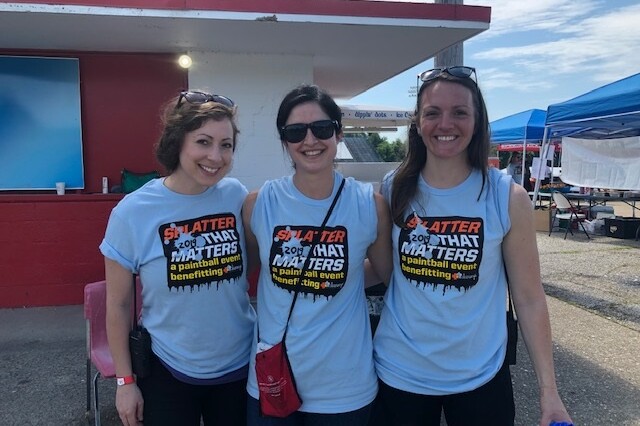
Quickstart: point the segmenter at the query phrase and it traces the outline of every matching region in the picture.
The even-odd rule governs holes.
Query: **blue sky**
[[[640,72],[640,0],[464,0],[464,5],[482,5],[492,7],[490,29],[464,43],[464,64],[477,68],[478,82],[486,101],[491,121],[532,108],[545,109],[548,105],[573,98],[603,85]],[[348,103],[380,105],[413,109],[417,100],[409,94],[410,87],[415,87],[417,74],[433,67],[433,60],[429,60],[351,99]],[[406,136],[406,128],[394,133],[382,133],[390,140]]]

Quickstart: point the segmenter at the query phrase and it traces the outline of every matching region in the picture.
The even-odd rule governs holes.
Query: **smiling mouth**
[[[456,139],[456,136],[437,136],[436,139],[437,140],[441,142],[448,142],[452,141]]]
[[[221,168],[212,168],[207,166],[201,165],[200,166],[201,168],[208,173],[213,174],[214,174]]]
[[[305,156],[312,157],[320,155],[323,152],[320,150],[310,150],[312,151],[307,151],[303,153]]]

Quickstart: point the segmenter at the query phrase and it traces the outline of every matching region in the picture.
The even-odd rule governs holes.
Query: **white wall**
[[[238,106],[238,124],[240,131],[233,169],[230,174],[244,183],[250,191],[259,189],[265,180],[280,177],[292,172],[289,158],[282,150],[275,123],[278,108],[281,100],[289,90],[302,83],[313,83],[312,58],[307,56],[250,54],[239,54],[200,52],[190,52],[194,64],[189,71],[189,88],[229,96]]]
[[[363,182],[369,182],[373,184],[375,190],[378,190],[383,177],[389,172],[396,169],[401,164],[398,162],[362,162],[358,163],[352,162],[338,162],[335,168],[345,176],[349,176]]]

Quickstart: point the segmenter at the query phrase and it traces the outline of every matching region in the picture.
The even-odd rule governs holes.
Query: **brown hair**
[[[179,97],[175,97],[164,106],[162,118],[163,128],[162,134],[155,148],[156,158],[169,174],[174,172],[178,168],[180,154],[184,141],[186,133],[199,129],[207,120],[222,121],[226,119],[230,120],[233,130],[233,148],[235,152],[238,130],[235,120],[235,109],[215,102],[206,102],[201,104],[184,101],[180,106],[176,107]]]

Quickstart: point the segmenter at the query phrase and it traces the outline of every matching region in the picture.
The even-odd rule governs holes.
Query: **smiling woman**
[[[235,104],[225,96],[194,92],[184,92],[167,103],[164,113],[164,127],[156,149],[156,157],[169,173],[167,177],[152,180],[125,197],[112,211],[100,249],[105,258],[105,270],[107,285],[107,333],[119,383],[116,393],[116,407],[123,424],[201,425],[201,418],[215,418],[220,424],[241,425],[246,424],[246,378],[255,313],[249,302],[246,270],[248,262],[240,214],[247,190],[238,180],[224,177],[231,168],[238,132],[235,122]],[[133,378],[128,333],[130,325],[131,273],[139,275],[142,283],[142,325],[150,332],[153,350],[150,376]]]
[[[290,90],[279,106],[276,124],[284,150],[289,154],[294,166],[294,174],[266,182],[259,192],[248,196],[242,211],[249,253],[256,253],[260,260],[257,300],[259,322],[247,389],[249,393],[248,425],[305,424],[333,424],[366,425],[377,390],[377,378],[374,370],[370,323],[364,289],[366,275],[371,285],[388,280],[391,267],[389,210],[380,194],[374,194],[372,186],[344,177],[333,168],[338,146],[342,136],[342,113],[334,100],[317,86],[303,85]],[[295,398],[293,408],[285,413],[276,413],[284,419],[258,415],[270,406],[264,392],[268,380],[259,381],[264,370],[261,363],[272,349],[283,347],[284,342],[302,404]],[[325,368],[329,359],[332,368]]]
[[[541,282],[530,200],[526,191],[497,169],[488,167],[489,127],[486,106],[471,67],[453,67],[430,70],[421,74],[423,83],[418,92],[415,118],[410,128],[407,156],[397,170],[383,181],[381,191],[390,203],[393,220],[393,272],[374,342],[376,369],[380,379],[379,406],[388,408],[387,424],[416,424],[439,426],[443,411],[448,425],[489,424],[514,425],[515,410],[507,350],[507,328],[505,302],[509,288],[522,329],[530,354],[539,382],[541,397],[541,424],[570,420],[556,389],[552,355],[549,320]]]
[[[182,148],[180,154],[178,167],[165,180],[165,185],[174,191],[185,194],[198,194],[213,186],[225,176],[231,168],[233,155],[235,147],[233,125],[228,118],[218,120],[211,118],[204,122],[201,127],[185,134]]]

